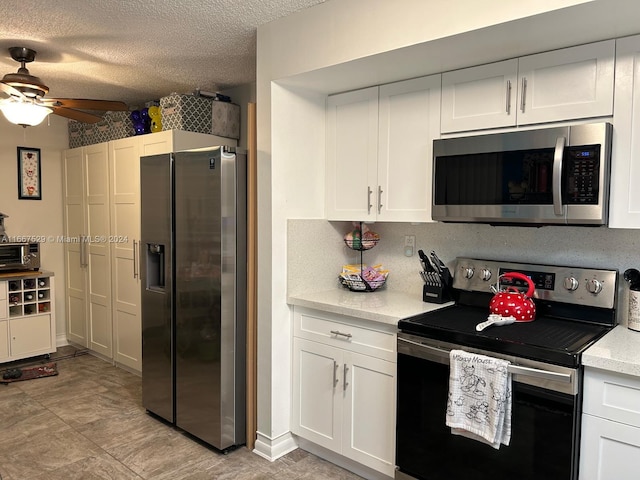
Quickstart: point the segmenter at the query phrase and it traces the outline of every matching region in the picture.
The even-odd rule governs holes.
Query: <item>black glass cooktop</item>
[[[474,306],[454,305],[442,309],[401,320],[398,324],[399,329],[404,332],[465,346],[566,366],[574,368],[580,365],[582,352],[613,327],[608,325],[593,324],[541,315],[531,322],[518,322],[508,325],[489,327],[480,332],[476,332],[476,325],[487,320],[488,309]]]

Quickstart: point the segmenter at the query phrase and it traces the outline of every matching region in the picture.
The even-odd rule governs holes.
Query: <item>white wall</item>
[[[258,41],[258,54],[269,54],[272,79],[281,79],[378,54],[455,35],[570,6],[590,2],[583,0],[524,0],[516,2],[506,2],[502,0],[457,0],[446,2],[434,0],[404,0],[393,2],[386,0],[335,0],[324,3],[260,27]],[[263,42],[264,38],[259,37],[270,30],[270,41],[267,47]]]
[[[46,241],[48,237],[63,236],[62,173],[61,152],[68,147],[67,120],[52,114],[41,125],[25,128],[11,124],[0,113],[0,211],[10,217],[5,220],[5,228],[9,236],[34,236],[46,239],[41,245],[41,269],[54,272],[56,284],[56,331],[59,345],[66,344],[66,321],[64,295],[65,276],[63,254],[63,244],[53,241]],[[17,146],[33,147],[41,149],[42,200],[18,200],[17,159]]]
[[[432,0],[332,0],[258,28],[257,91],[258,115],[258,386],[258,452],[270,458],[277,457],[291,447],[289,424],[291,318],[286,302],[287,256],[286,221],[290,218],[322,218],[324,214],[324,124],[322,94],[333,93],[566,46],[636,33],[640,28],[640,10],[633,0],[568,1],[550,0],[531,0],[518,2],[462,0],[443,2]],[[311,242],[308,254],[314,254]],[[500,238],[508,246],[508,238]]]

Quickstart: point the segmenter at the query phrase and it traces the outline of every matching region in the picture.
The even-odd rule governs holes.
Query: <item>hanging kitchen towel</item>
[[[509,445],[511,433],[511,375],[508,371],[509,361],[471,353],[460,350],[451,350],[450,355],[450,369],[449,392],[446,415],[446,425],[452,428],[452,433],[483,441],[499,450],[500,444]]]

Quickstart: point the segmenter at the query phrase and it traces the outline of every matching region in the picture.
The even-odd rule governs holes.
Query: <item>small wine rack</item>
[[[49,277],[38,277],[34,278],[17,279],[8,281],[8,292],[9,318],[47,313],[51,312],[51,290]]]

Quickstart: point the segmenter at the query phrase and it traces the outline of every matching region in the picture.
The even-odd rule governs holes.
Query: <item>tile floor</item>
[[[325,479],[356,480],[360,477],[299,449],[271,463],[242,446],[225,455],[208,448],[148,415],[141,404],[141,378],[93,356],[69,347],[63,347],[69,350],[52,355],[51,361],[57,362],[60,375],[0,385],[0,480],[137,480],[146,479],[163,480],[248,479],[252,480],[273,479],[291,480],[296,479],[318,480]]]

